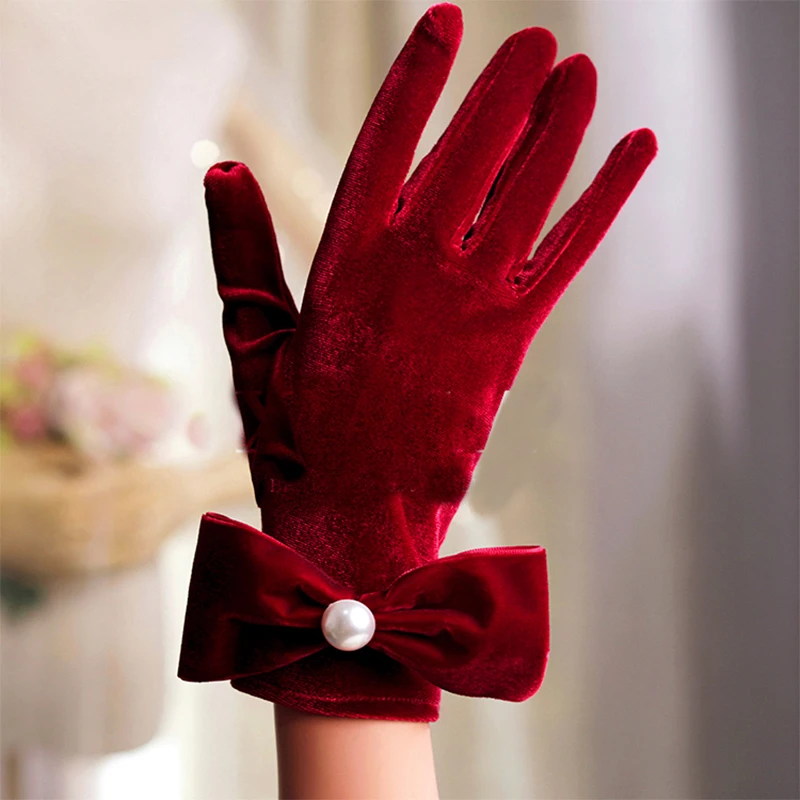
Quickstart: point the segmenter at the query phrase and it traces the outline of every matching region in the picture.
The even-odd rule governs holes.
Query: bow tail
[[[549,601],[545,550],[540,547],[505,547],[469,551],[435,561],[404,574],[386,592],[363,596],[361,600],[372,608],[376,618],[376,633],[370,645],[414,669],[433,684],[453,693],[515,701],[525,700],[537,691],[543,679],[549,654]]]
[[[329,603],[354,596],[352,592],[331,579],[299,553],[256,529],[218,514],[208,513],[202,517],[190,582],[179,664],[178,677],[190,681],[216,681],[269,672],[324,649],[326,643],[320,632],[322,614]]]

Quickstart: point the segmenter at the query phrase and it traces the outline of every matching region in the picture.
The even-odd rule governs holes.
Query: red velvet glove
[[[510,37],[481,74],[439,142],[406,181],[418,140],[448,76],[462,34],[460,9],[444,3],[430,9],[413,30],[368,113],[339,185],[298,313],[284,280],[270,216],[256,181],[245,165],[224,161],[207,172],[206,195],[225,331],[264,533],[212,514],[203,520],[190,591],[179,674],[190,681],[230,678],[236,689],[295,708],[327,715],[431,721],[438,717],[439,689],[520,700],[535,692],[542,679],[549,649],[546,573],[542,548],[498,548],[469,555],[466,564],[436,557],[486,442],[503,394],[510,388],[535,332],[601,240],[656,152],[655,136],[644,128],[621,140],[587,191],[528,257],[574,159],[595,105],[595,68],[585,55],[572,56],[553,67],[557,43],[547,30],[532,27]],[[329,645],[322,629],[323,612],[335,599],[357,599],[373,612],[377,630],[367,646],[348,652]]]

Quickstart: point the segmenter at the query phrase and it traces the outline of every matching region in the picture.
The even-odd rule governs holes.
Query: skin
[[[305,713],[275,704],[275,719],[279,775],[279,795],[281,799],[326,800],[438,800],[438,794],[429,724],[403,721],[365,720],[330,717]]]

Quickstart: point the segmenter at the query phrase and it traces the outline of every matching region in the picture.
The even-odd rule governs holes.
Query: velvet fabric
[[[461,15],[454,5],[433,6],[419,22],[389,72],[367,116],[338,186],[299,313],[285,282],[270,216],[256,180],[244,164],[225,161],[210,168],[205,181],[213,257],[223,306],[223,329],[230,356],[263,531],[320,569],[327,579],[361,597],[385,591],[401,576],[435,562],[451,520],[468,487],[504,392],[510,388],[531,341],[564,290],[597,246],[655,154],[655,136],[646,128],[627,134],[581,197],[529,255],[571,166],[595,106],[596,74],[589,57],[576,54],[555,65],[556,43],[549,31],[533,27],[510,36],[481,74],[437,144],[407,179],[417,143],[445,82],[461,39]],[[242,552],[226,561],[249,575],[254,618],[268,668],[258,673],[235,668],[234,687],[269,700],[320,714],[434,720],[443,677],[401,651],[369,647],[355,656],[326,647],[273,669],[265,629],[279,638],[290,633],[262,623],[258,576],[246,572],[247,557],[266,571],[266,564],[237,533]],[[214,579],[214,562],[206,545],[198,553],[186,624],[217,631],[214,649],[231,634],[220,633],[209,596],[235,584],[233,573],[220,582]],[[509,585],[490,594],[497,606],[527,591],[531,608],[541,608],[541,585],[501,571]],[[526,651],[529,687],[538,685],[538,672],[546,660],[546,638],[538,637],[539,652]],[[497,659],[512,686],[519,667]],[[232,667],[236,658],[217,653],[208,657]],[[483,692],[482,679],[458,690]],[[263,573],[264,586],[275,580],[274,570]],[[262,665],[252,647],[246,658]],[[497,562],[484,557],[481,569]]]
[[[359,600],[372,610],[377,627],[368,647],[412,669],[430,683],[458,694],[521,701],[531,696],[542,682],[547,658],[549,634],[546,559],[544,548],[529,546],[475,550],[436,560],[403,573],[387,589],[360,594],[332,579],[317,566],[264,532],[217,514],[206,514],[201,522],[183,638],[178,677],[192,681],[211,681],[266,674],[327,648],[321,629],[322,614],[330,603],[347,598]],[[351,661],[360,659],[359,651],[348,654]]]

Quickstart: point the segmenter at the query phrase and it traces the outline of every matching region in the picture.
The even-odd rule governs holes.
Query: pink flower
[[[8,408],[5,415],[7,427],[18,441],[29,441],[44,437],[47,431],[46,417],[42,408],[32,403]]]
[[[116,375],[92,366],[76,366],[60,372],[54,384],[49,410],[51,427],[63,433],[70,442],[85,454],[98,461],[144,454],[157,441],[167,433],[174,421],[174,409],[171,396],[164,386],[141,375]]]
[[[20,442],[52,437],[60,440],[97,462],[145,455],[171,432],[177,417],[175,399],[166,384],[132,368],[127,368],[100,352],[67,353],[59,351],[34,334],[20,334],[0,349],[0,416],[4,431]]]
[[[54,377],[54,368],[51,357],[47,351],[42,350],[23,357],[14,367],[15,377],[21,386],[38,395],[42,395],[49,389]]]

